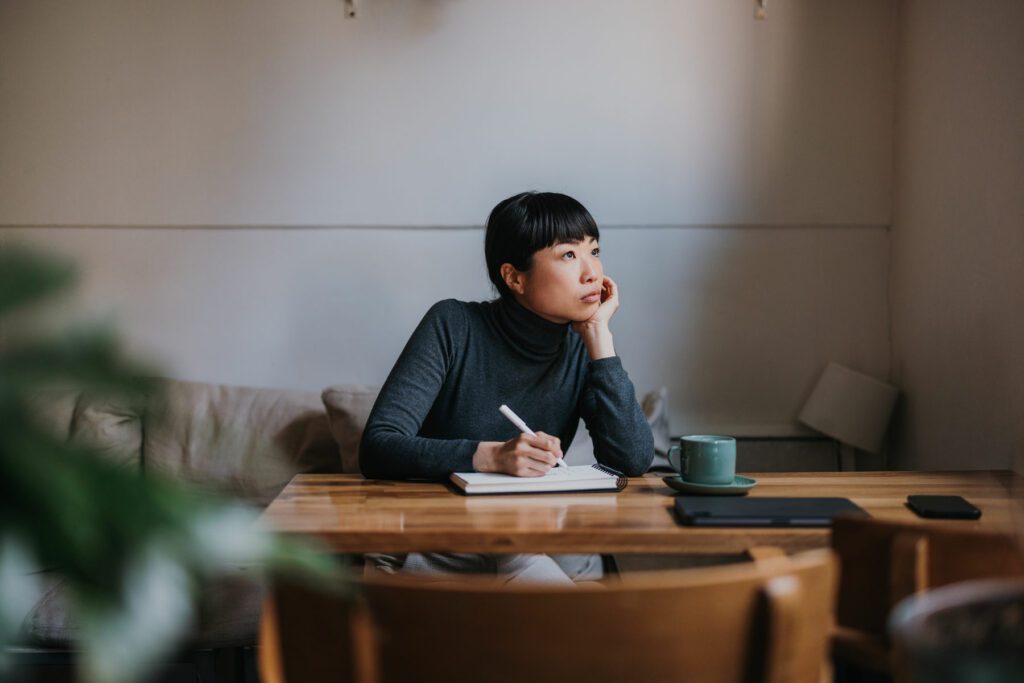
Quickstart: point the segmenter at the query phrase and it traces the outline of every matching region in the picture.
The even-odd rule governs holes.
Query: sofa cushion
[[[342,471],[346,473],[359,473],[358,450],[360,441],[371,410],[381,389],[381,385],[336,385],[324,389],[321,395],[329,420],[330,430],[340,452]]]
[[[254,568],[239,567],[207,579],[200,591],[201,598],[198,605],[198,628],[192,630],[189,643],[192,647],[199,648],[238,647],[256,644],[259,621],[263,602],[266,592],[266,581],[261,572]]]
[[[62,440],[69,438],[76,405],[81,392],[77,390],[68,390],[48,389],[33,392],[28,398],[28,409],[38,425],[54,436]]]
[[[59,439],[72,440],[89,447],[110,462],[128,467],[139,467],[141,463],[142,435],[145,400],[140,397],[113,397],[74,390],[45,390],[34,393],[29,400],[29,408],[41,426]]]
[[[70,438],[90,447],[107,460],[123,466],[136,468],[141,467],[144,403],[138,400],[93,396],[84,393],[76,404]]]
[[[166,380],[158,402],[147,411],[142,453],[144,468],[237,496],[262,506],[267,505],[295,474],[310,472],[336,472],[340,470],[337,449],[331,437],[326,415],[316,393],[243,387]]]
[[[213,648],[255,645],[262,602],[266,591],[265,582],[260,572],[252,568],[236,567],[206,579],[200,587],[194,622],[187,630],[187,646],[194,648]],[[80,634],[80,628],[68,585],[56,572],[44,572],[42,576],[42,596],[22,623],[21,640],[34,646],[65,649],[77,647]]]
[[[668,451],[671,445],[671,434],[668,419],[668,410],[667,387],[662,386],[657,390],[647,393],[640,404],[651,427],[654,440],[655,456],[650,469],[672,469],[667,459]]]
[[[23,638],[31,644],[52,647],[67,647],[73,642],[77,627],[77,621],[72,618],[69,608],[69,594],[66,582],[59,572],[49,570],[36,575],[40,582],[40,597],[22,623]]]

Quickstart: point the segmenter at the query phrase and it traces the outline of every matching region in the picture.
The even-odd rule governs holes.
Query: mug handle
[[[668,449],[667,458],[672,468],[676,470],[676,472],[681,474],[683,471],[683,458],[682,454],[683,452],[680,444],[674,444]],[[673,454],[675,454],[676,458],[673,458]]]

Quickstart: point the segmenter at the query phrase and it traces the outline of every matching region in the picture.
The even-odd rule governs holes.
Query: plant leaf
[[[76,271],[72,264],[42,254],[34,250],[19,246],[5,246],[0,251],[0,316],[21,306],[36,302],[70,286],[76,280]]]

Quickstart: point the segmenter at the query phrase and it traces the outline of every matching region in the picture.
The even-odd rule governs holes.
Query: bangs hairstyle
[[[489,278],[501,296],[511,295],[499,272],[502,264],[509,263],[520,271],[528,271],[531,267],[533,254],[542,249],[558,244],[579,242],[589,237],[599,241],[599,231],[596,223],[585,207],[576,200],[564,194],[545,192],[524,192],[501,201],[491,212],[487,221],[485,237],[485,257]]]

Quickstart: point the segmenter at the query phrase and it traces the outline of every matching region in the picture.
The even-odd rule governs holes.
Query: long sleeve
[[[385,383],[368,419],[359,448],[359,467],[364,476],[378,479],[443,478],[453,471],[472,471],[472,458],[480,442],[464,439],[434,439],[417,436],[456,360],[466,329],[465,315],[454,300],[445,300],[432,306],[411,336]]]
[[[654,456],[654,441],[650,427],[635,396],[634,388],[618,356],[589,361],[587,381],[580,399],[580,412],[593,439],[595,456],[597,460],[629,476],[639,476],[649,468]]]

